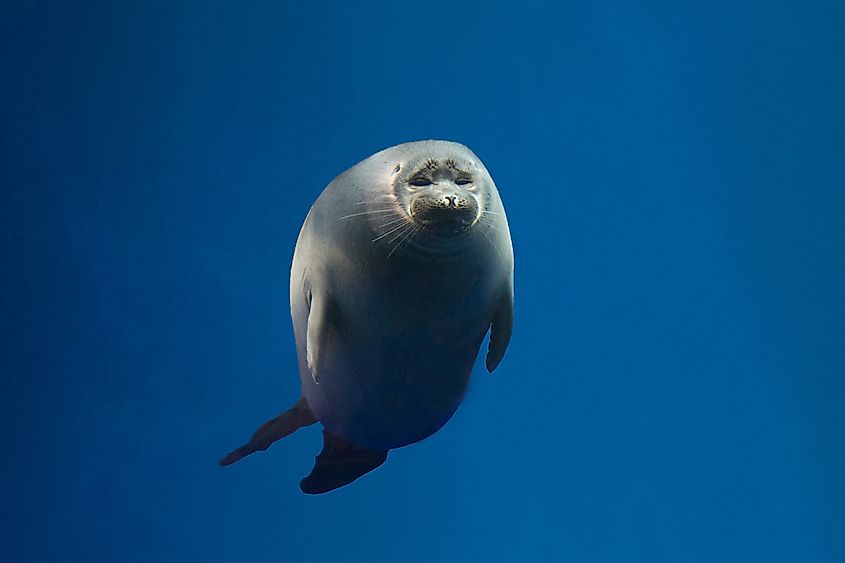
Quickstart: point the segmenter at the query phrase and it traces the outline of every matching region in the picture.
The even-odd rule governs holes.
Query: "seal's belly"
[[[330,431],[362,447],[382,449],[400,447],[420,440],[434,433],[450,419],[463,398],[472,368],[489,321],[485,308],[469,303],[452,306],[433,307],[423,298],[417,306],[392,306],[390,298],[373,302],[365,314],[344,315],[341,306],[341,317],[322,351],[319,384],[314,383],[307,369],[300,363],[303,391],[313,412]]]

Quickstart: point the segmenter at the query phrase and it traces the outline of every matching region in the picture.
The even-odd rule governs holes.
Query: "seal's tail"
[[[222,466],[228,466],[255,452],[266,450],[274,442],[291,434],[300,428],[313,424],[318,421],[302,396],[292,407],[278,416],[266,422],[256,431],[248,442],[228,454],[217,463]]]
[[[322,450],[316,458],[314,467],[309,475],[301,481],[300,487],[303,492],[309,494],[318,494],[325,493],[348,484],[383,464],[387,460],[388,451],[363,449],[345,441],[324,429],[323,434],[324,445]]]

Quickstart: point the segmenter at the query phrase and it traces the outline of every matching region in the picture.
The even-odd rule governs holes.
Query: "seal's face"
[[[353,192],[359,198],[341,219],[366,217],[372,242],[386,249],[388,258],[397,253],[410,255],[416,258],[447,259],[456,258],[470,252],[479,241],[491,240],[490,231],[502,213],[490,207],[498,202],[496,188],[487,170],[472,152],[462,145],[441,141],[423,141],[399,145],[378,153],[363,162],[362,175],[351,183]]]
[[[431,158],[411,166],[403,175],[399,166],[394,184],[394,192],[408,216],[415,226],[435,236],[448,236],[460,233],[472,227],[478,220],[481,214],[481,208],[478,198],[483,175],[469,163],[459,163],[453,158],[438,160]]]

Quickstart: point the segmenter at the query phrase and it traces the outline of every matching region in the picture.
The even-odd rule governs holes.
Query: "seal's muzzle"
[[[441,193],[439,194],[424,194],[414,198],[411,203],[409,211],[414,222],[431,231],[445,234],[459,232],[468,228],[476,221],[479,213],[479,206],[473,195],[457,193]]]

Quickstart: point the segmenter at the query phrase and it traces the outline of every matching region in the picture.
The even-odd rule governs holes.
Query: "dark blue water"
[[[457,561],[838,562],[845,560],[845,181],[845,12],[840,2],[706,2],[466,3],[376,4],[172,2],[5,3],[0,14],[0,170],[2,249],[2,321],[0,409],[2,416],[2,560],[13,562]],[[441,433],[391,455],[387,464],[353,485],[321,497],[306,497],[296,486],[320,449],[320,430],[313,426],[228,469],[218,468],[216,460],[299,395],[286,280],[295,239],[308,208],[327,182],[347,167],[385,146],[428,137],[468,144],[489,167],[508,209],[516,256],[516,325],[509,353],[493,376],[477,369],[465,404]]]

